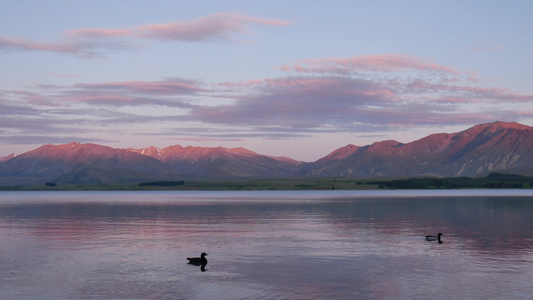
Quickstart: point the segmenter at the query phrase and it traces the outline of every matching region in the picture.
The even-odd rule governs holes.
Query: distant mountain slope
[[[337,159],[338,149],[316,162],[305,165],[303,171],[306,176],[340,177],[383,177],[428,175],[443,176],[476,176],[486,174],[492,171],[519,170],[525,170],[533,168],[533,128],[516,123],[496,122],[474,126],[464,131],[452,134],[435,134],[410,143],[404,144],[394,141],[388,141],[378,142],[368,146],[345,148],[341,159]]]
[[[13,158],[17,155],[13,154],[10,154],[10,155],[0,157],[0,163],[4,162]]]
[[[395,141],[382,141],[364,146],[347,145],[312,163],[302,163],[289,158],[270,157],[242,148],[218,148],[172,146],[161,149],[153,146],[141,149],[117,149],[94,144],[71,143],[62,145],[45,145],[23,154],[3,157],[0,161],[0,185],[23,184],[43,184],[48,181],[59,183],[113,183],[164,180],[215,180],[306,177],[359,177],[364,178],[383,177],[434,176],[482,176],[495,171],[527,175],[533,175],[533,128],[516,123],[495,122],[476,126],[460,132],[434,134],[406,144]]]
[[[134,182],[172,177],[177,178],[179,174],[159,161],[149,157],[127,151],[94,144],[82,144],[74,142],[69,144],[59,145],[45,145],[8,160],[0,164],[0,182],[22,184],[44,183],[46,181],[51,181],[59,183],[95,183],[118,182]]]
[[[214,180],[218,179],[269,178],[292,177],[298,174],[298,166],[301,162],[286,158],[278,158],[262,155],[243,148],[227,148],[219,147],[215,148],[197,147],[183,147],[179,145],[175,145],[161,149],[152,146],[147,148],[139,149],[125,149],[127,150],[149,156],[159,160],[179,172],[195,178],[209,179]]]
[[[350,144],[349,145],[337,149],[332,152],[326,156],[318,160],[318,162],[326,162],[335,160],[339,160],[351,155],[359,149],[361,147]]]

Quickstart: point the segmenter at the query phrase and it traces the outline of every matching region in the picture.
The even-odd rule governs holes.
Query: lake
[[[448,191],[299,191],[205,192],[173,191],[148,192],[0,192],[0,299],[533,299],[533,190],[452,190]],[[203,272],[199,266],[187,264],[186,257],[198,256],[205,251],[209,261]],[[443,233],[442,243],[425,241],[424,235]]]

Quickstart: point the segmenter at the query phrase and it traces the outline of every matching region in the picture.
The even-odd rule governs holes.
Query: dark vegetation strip
[[[137,185],[142,186],[162,186],[160,187],[167,186],[179,186],[184,185],[184,181],[156,181],[154,182],[146,182],[140,183]]]
[[[115,184],[58,184],[49,182],[40,186],[0,186],[0,191],[41,190],[329,190],[333,189],[344,190],[394,189],[476,189],[523,188],[528,189],[533,187],[533,177],[510,174],[493,173],[485,177],[477,178],[468,177],[436,178],[425,177],[421,178],[374,179],[340,178],[287,179],[242,180],[234,181],[160,181],[139,183]]]

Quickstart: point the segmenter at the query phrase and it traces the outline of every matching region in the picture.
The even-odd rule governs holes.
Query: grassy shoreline
[[[144,185],[137,183],[127,183],[123,184],[119,183],[107,184],[70,184],[51,186],[0,186],[0,191],[83,191],[85,190],[90,191],[135,190],[189,190],[187,191],[195,190],[329,190],[333,189],[354,190],[359,190],[378,189],[378,185],[364,183],[360,180],[352,179],[338,179],[276,179],[254,180],[218,181],[185,181],[183,185],[162,186]]]
[[[509,174],[492,173],[485,177],[475,178],[467,177],[433,178],[426,177],[422,178],[376,179],[340,178],[285,179],[240,180],[228,181],[187,181],[181,182],[177,185],[170,182],[140,183],[129,183],[123,184],[119,183],[107,184],[61,184],[53,186],[48,185],[30,186],[0,186],[0,191],[110,191],[127,190],[131,191],[154,190],[273,190],[360,190],[387,189],[444,189],[487,188],[491,189],[508,188],[515,188],[529,189],[533,187],[533,177]],[[171,183],[171,185],[161,185],[161,183]]]

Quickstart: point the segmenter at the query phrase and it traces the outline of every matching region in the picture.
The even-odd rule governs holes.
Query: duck
[[[189,264],[198,265],[200,265],[205,266],[208,262],[209,261],[204,257],[208,255],[204,252],[202,254],[201,252],[201,257],[188,257],[187,259],[189,262]]]
[[[439,241],[437,242],[442,243],[441,239],[442,233],[438,233],[438,235],[437,236],[429,235],[425,236],[425,240],[428,241]]]

